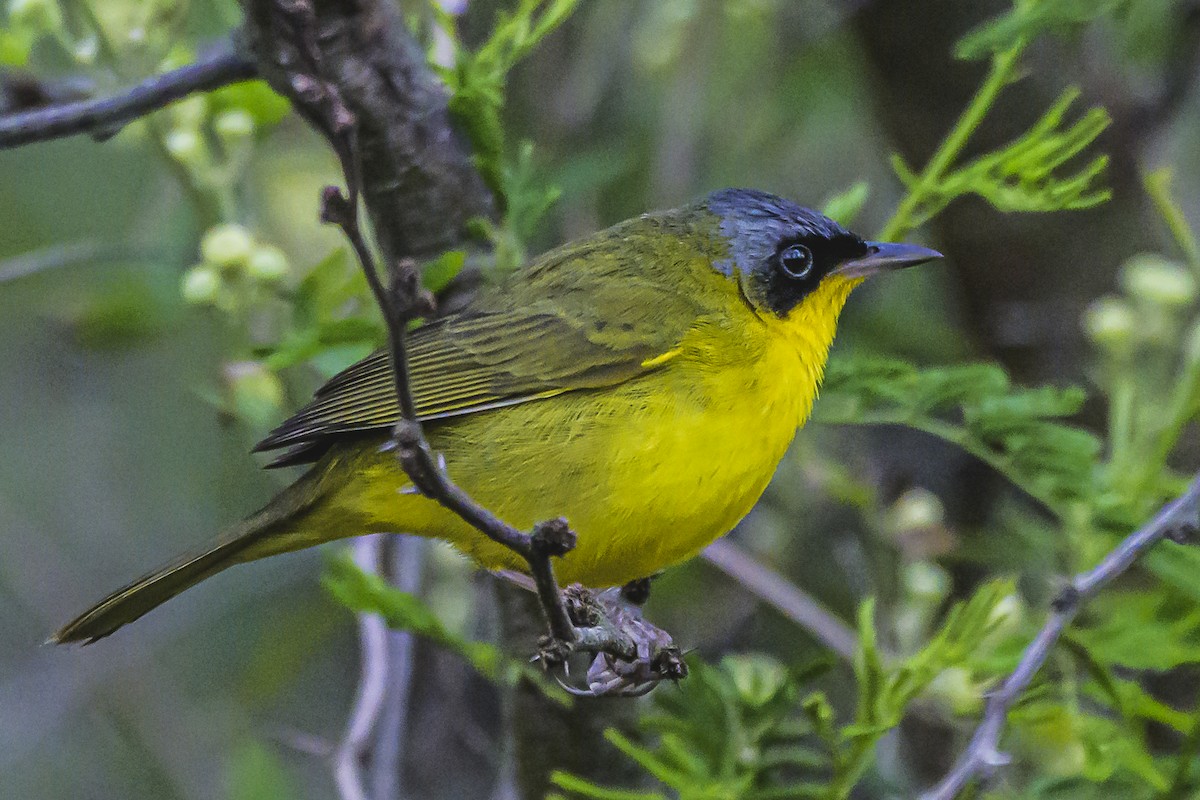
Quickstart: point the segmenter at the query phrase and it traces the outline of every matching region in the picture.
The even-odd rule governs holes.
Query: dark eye
[[[803,279],[809,276],[813,267],[813,256],[811,250],[802,245],[793,244],[782,250],[779,255],[779,263],[785,273],[794,279]]]

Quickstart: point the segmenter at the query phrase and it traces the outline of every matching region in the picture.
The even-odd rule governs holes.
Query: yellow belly
[[[555,564],[559,580],[598,586],[617,585],[652,574],[688,558],[733,527],[756,503],[811,405],[823,360],[805,360],[788,342],[776,341],[738,363],[715,363],[699,347],[655,372],[615,387],[589,392],[576,392],[426,426],[431,446],[445,457],[448,475],[480,502],[524,531],[540,520],[564,515],[578,535],[577,548]],[[349,478],[309,520],[325,539],[369,530],[404,532],[446,539],[488,568],[522,569],[523,563],[432,501],[399,491],[407,483],[391,455],[379,453],[377,441],[337,457]]]

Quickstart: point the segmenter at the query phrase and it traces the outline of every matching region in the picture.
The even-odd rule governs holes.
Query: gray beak
[[[867,242],[868,252],[863,256],[845,261],[832,271],[832,274],[850,278],[864,278],[883,271],[892,271],[913,266],[943,257],[941,253],[925,247],[903,243]]]

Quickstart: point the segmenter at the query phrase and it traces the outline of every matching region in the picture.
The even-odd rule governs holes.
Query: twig
[[[258,73],[254,62],[236,48],[232,42],[227,42],[202,60],[150,78],[116,96],[96,98],[47,107],[0,117],[0,149],[9,149],[32,143],[85,133],[98,140],[108,139],[127,123],[162,108],[193,93],[209,91],[225,85],[255,77]]]
[[[703,557],[727,575],[735,580],[757,598],[769,604],[797,625],[810,633],[823,644],[847,662],[852,662],[859,644],[855,631],[839,619],[816,600],[773,570],[756,560],[726,537],[711,544],[703,552]]]
[[[416,638],[409,630],[390,630],[388,640],[391,676],[383,709],[376,728],[370,770],[371,800],[392,800],[404,796],[403,763],[408,737],[408,727]],[[414,536],[391,536],[385,547],[385,574],[398,590],[412,594],[419,592],[429,541]]]
[[[1044,663],[1063,632],[1068,627],[1083,605],[1100,590],[1121,575],[1151,548],[1167,537],[1184,543],[1194,537],[1200,524],[1200,474],[1183,495],[1166,506],[1147,524],[1126,538],[1093,569],[1075,577],[1053,602],[1050,616],[1031,644],[1026,649],[1017,667],[988,699],[982,720],[965,750],[953,768],[937,786],[925,795],[925,800],[952,800],[978,776],[987,781],[999,767],[1009,764],[1009,757],[999,750],[999,742],[1009,711]]]
[[[361,670],[355,703],[343,737],[333,755],[335,779],[341,800],[368,800],[362,774],[364,763],[370,753],[371,736],[386,701],[389,681],[389,664],[388,627],[379,614],[360,614],[359,619],[359,634],[362,651]],[[363,570],[375,573],[380,572],[382,544],[386,534],[377,534],[356,540],[353,550],[355,563]]]

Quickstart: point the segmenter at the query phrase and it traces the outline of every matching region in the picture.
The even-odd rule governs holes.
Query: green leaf
[[[826,200],[822,208],[822,213],[838,222],[844,226],[851,226],[860,213],[869,197],[870,191],[869,184],[865,181],[859,181],[844,191]]]
[[[273,751],[260,742],[250,741],[235,751],[233,758],[227,769],[228,797],[232,800],[289,800],[298,796],[296,788],[280,760]]]
[[[468,640],[445,627],[429,607],[420,598],[389,586],[380,576],[367,573],[357,567],[346,553],[331,561],[322,582],[326,589],[344,606],[358,613],[377,613],[394,629],[410,631],[436,643],[459,656],[484,677],[509,686],[525,679],[540,688],[546,696],[565,705],[570,705],[570,696],[560,688],[550,684],[542,673],[529,664],[508,658],[495,645]]]
[[[958,59],[977,60],[1008,50],[1045,33],[1061,36],[1073,34],[1089,23],[1110,14],[1121,4],[1121,0],[1026,0],[1015,2],[1011,11],[972,30],[955,45],[954,54]]]

